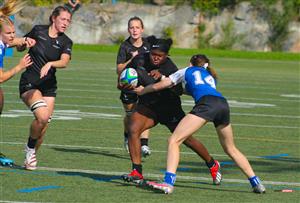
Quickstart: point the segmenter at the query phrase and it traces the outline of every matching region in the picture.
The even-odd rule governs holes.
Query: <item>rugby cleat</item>
[[[219,162],[215,160],[214,163],[215,161],[215,165],[209,169],[213,180],[213,184],[218,185],[220,185],[221,184],[222,176],[220,168],[221,169]]]
[[[150,146],[144,145],[141,147],[141,152],[143,157],[145,157],[150,156],[151,152],[150,148],[148,147]]]
[[[3,166],[8,166],[12,167],[14,165],[14,161],[11,159],[7,158],[4,154],[0,153],[0,164]]]
[[[264,186],[260,183],[258,184],[257,185],[253,187],[253,191],[254,193],[258,193],[261,194],[266,192],[266,190]]]
[[[143,174],[141,174],[135,169],[129,174],[125,174],[121,176],[124,181],[128,182],[132,182],[137,184],[141,184],[142,183],[144,179],[142,175]]]
[[[174,188],[175,187],[171,185],[164,182],[160,183],[159,183],[152,181],[148,181],[147,184],[147,186],[151,188],[162,192],[166,194],[171,194],[173,192]]]
[[[37,166],[36,152],[35,149],[32,149],[27,146],[26,145],[25,151],[25,155],[24,168],[27,170],[36,170]]]

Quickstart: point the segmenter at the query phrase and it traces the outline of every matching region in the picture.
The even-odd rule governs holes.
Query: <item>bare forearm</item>
[[[0,74],[0,83],[2,83],[8,80],[14,76],[15,75],[23,69],[19,66],[21,65],[16,65],[15,67],[9,70],[4,72],[1,69]]]
[[[168,78],[166,78],[157,83],[146,86],[143,91],[143,94],[151,93],[152,92],[159,91],[166,88],[171,87],[173,85],[172,81]]]
[[[68,65],[68,61],[62,60],[59,60],[55,61],[47,62],[51,64],[51,67],[56,68],[64,68]]]
[[[131,61],[132,61],[133,57],[129,59],[129,60],[122,64],[117,64],[117,74],[120,75],[121,73]]]

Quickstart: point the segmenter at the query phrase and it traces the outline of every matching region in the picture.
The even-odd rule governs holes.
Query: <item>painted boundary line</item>
[[[93,174],[106,175],[111,175],[120,176],[127,173],[128,172],[118,172],[110,171],[112,172],[104,171],[91,170],[77,169],[55,168],[45,167],[44,167],[38,167],[39,170],[53,171],[58,172],[76,172]],[[296,186],[300,186],[300,183],[294,182],[287,182],[267,181],[262,181],[263,183],[271,185],[283,185]],[[199,181],[203,180],[207,181],[211,181],[211,178],[202,177],[186,176],[176,176],[177,179],[184,180],[197,180]],[[249,183],[249,181],[248,180],[234,179],[223,179],[221,180],[225,182],[240,183]],[[147,173],[143,176],[154,178],[159,178],[163,176],[163,174],[159,174]]]
[[[88,146],[70,145],[51,144],[49,144],[43,143],[43,146],[50,147],[48,148],[53,147],[69,148],[73,148],[90,149],[109,150],[113,150],[124,151],[124,148],[110,147],[106,147]],[[0,144],[20,145],[26,146],[24,145],[27,143],[15,142],[4,142],[0,141]],[[265,157],[261,156],[259,156],[247,155],[247,158],[256,159],[265,159]],[[192,155],[199,156],[195,154],[197,153],[192,152],[180,152],[180,154],[187,155]],[[229,159],[229,156],[225,154],[210,154],[213,156],[224,157],[228,157]],[[154,150],[150,150],[153,152],[158,153],[167,153],[167,151]],[[292,158],[296,158],[294,157],[289,157]]]
[[[81,173],[94,174],[105,175],[120,176],[127,173],[128,172],[109,171],[111,172],[105,171],[90,170],[82,169],[74,169],[60,168],[42,167],[38,167],[38,170],[44,171],[63,172],[74,172]],[[264,184],[273,185],[293,186],[297,186],[300,187],[300,183],[296,182],[291,182],[271,181],[262,181]],[[181,180],[185,180],[204,181],[211,181],[211,178],[202,177],[188,176],[183,176],[177,175],[177,179]],[[236,183],[249,183],[249,181],[248,180],[234,179],[222,179],[223,182]],[[154,178],[162,178],[164,174],[146,173],[145,172],[144,176]],[[3,168],[5,167],[0,167],[0,169]]]

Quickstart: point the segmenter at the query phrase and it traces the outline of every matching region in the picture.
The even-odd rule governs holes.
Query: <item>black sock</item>
[[[211,156],[211,160],[208,162],[206,162],[207,167],[210,168],[214,166],[215,164],[215,162],[213,158]]]
[[[132,169],[135,170],[133,169],[137,170],[141,175],[142,173],[142,165],[140,164],[136,164],[132,163]]]
[[[128,140],[128,136],[129,137],[127,132],[124,132],[124,138],[127,138]]]
[[[148,138],[142,138],[140,139],[141,141],[141,146],[145,146],[144,145],[148,146]]]
[[[30,137],[29,136],[27,146],[32,149],[34,149],[36,144],[38,140],[39,139],[34,139]]]

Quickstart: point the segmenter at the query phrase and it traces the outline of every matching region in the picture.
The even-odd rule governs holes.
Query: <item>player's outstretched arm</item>
[[[146,87],[140,86],[134,89],[134,90],[138,95],[142,95],[153,92],[161,90],[166,88],[174,86],[173,85],[173,83],[170,78],[167,77],[163,79],[159,82],[154,84],[148,85]]]

